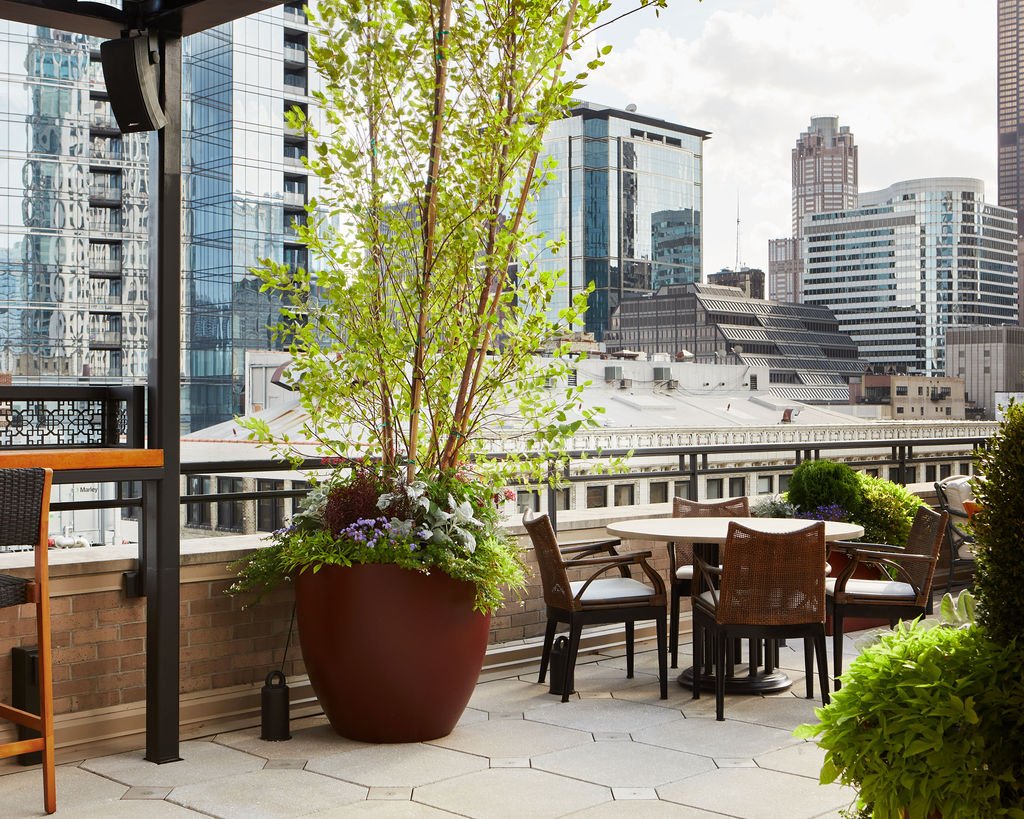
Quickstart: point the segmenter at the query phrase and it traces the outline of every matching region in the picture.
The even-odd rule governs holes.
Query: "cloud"
[[[668,11],[601,32],[604,40],[615,46],[606,66],[594,76],[583,96],[621,108],[631,101],[644,113],[713,132],[705,147],[705,272],[733,265],[736,255],[736,204],[740,201],[743,263],[766,268],[768,239],[790,234],[790,151],[812,116],[836,116],[853,131],[859,150],[860,189],[873,190],[901,180],[930,176],[968,176],[985,180],[987,201],[996,202],[995,4],[966,0],[707,0],[698,6],[690,0],[674,0]]]

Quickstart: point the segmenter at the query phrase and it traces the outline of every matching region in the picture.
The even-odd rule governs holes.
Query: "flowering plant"
[[[233,568],[239,573],[231,592],[262,592],[283,579],[308,570],[315,572],[322,566],[391,563],[406,569],[428,573],[434,569],[476,585],[475,609],[490,612],[501,605],[504,589],[518,590],[523,586],[524,570],[515,541],[501,525],[500,504],[515,497],[511,490],[500,489],[484,476],[463,471],[426,476],[421,472],[414,481],[408,483],[404,471],[386,470],[378,466],[346,462],[309,491],[291,525],[272,534],[270,545],[237,562]]]

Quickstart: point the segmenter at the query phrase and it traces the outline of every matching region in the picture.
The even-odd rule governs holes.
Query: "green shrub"
[[[820,507],[837,505],[848,512],[855,521],[860,508],[861,488],[857,473],[848,465],[825,459],[805,461],[795,468],[788,487],[787,500],[798,507],[801,511],[810,512]]]
[[[976,563],[975,586],[980,622],[993,639],[1004,642],[1017,638],[1024,648],[1024,543],[1024,404],[1011,404],[988,447],[980,451],[977,457],[977,469],[984,478],[974,482],[976,496],[983,509],[973,517]]]
[[[861,493],[861,506],[853,519],[865,528],[864,540],[870,543],[883,543],[902,547],[906,545],[912,522],[918,508],[923,505],[923,501],[903,486],[886,479],[858,473]]]
[[[823,784],[838,780],[859,790],[858,806],[871,806],[877,819],[899,819],[906,807],[912,819],[923,819],[934,811],[960,819],[990,819],[994,817],[1024,817],[1024,684],[1017,647],[994,642],[979,628],[926,627],[921,623],[902,624],[863,651],[843,676],[843,688],[834,694],[830,705],[817,711],[820,723],[798,727],[797,736],[815,737],[826,753],[820,779]]]

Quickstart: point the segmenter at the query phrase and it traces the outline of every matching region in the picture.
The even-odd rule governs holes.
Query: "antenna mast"
[[[741,254],[740,250],[741,244],[741,231],[740,208],[739,195],[737,191],[736,218],[736,248],[735,271],[739,272],[741,268]]]

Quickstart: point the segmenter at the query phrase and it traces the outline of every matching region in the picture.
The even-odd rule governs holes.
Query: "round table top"
[[[728,524],[734,521],[752,529],[767,533],[790,533],[806,527],[816,522],[803,519],[781,518],[690,517],[667,517],[627,520],[607,525],[607,531],[615,537],[682,543],[723,543],[727,540]],[[864,536],[864,528],[855,523],[825,521],[825,541],[854,539]]]

